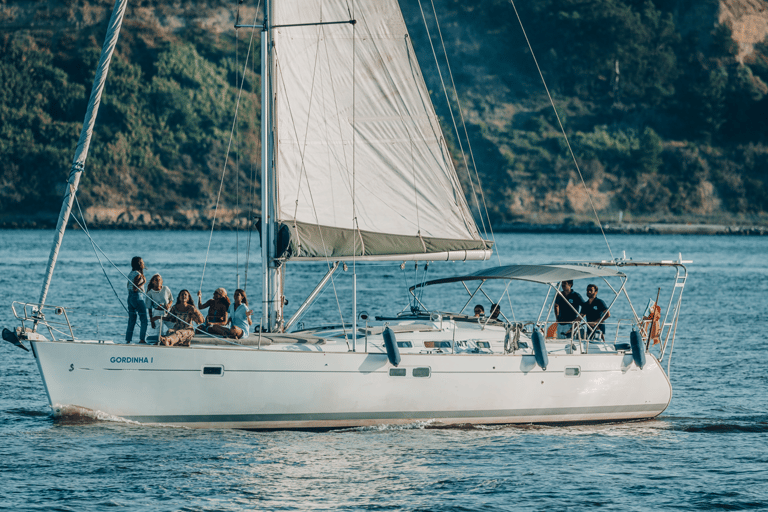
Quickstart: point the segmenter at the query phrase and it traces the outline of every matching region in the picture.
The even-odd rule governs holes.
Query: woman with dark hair
[[[159,344],[167,346],[187,346],[194,335],[195,331],[192,322],[200,324],[204,321],[202,315],[195,307],[190,294],[188,290],[184,289],[178,294],[177,301],[171,309],[169,316],[175,322],[172,328],[168,332],[166,336],[159,336]]]
[[[129,319],[125,338],[127,343],[131,343],[134,330],[138,316],[140,323],[140,339],[139,343],[146,343],[146,335],[148,320],[147,313],[147,309],[143,299],[144,287],[146,280],[144,273],[145,265],[141,257],[137,256],[131,259],[132,270],[128,276],[128,307]]]
[[[228,311],[230,307],[230,299],[228,298],[226,289],[220,287],[215,290],[213,294],[213,298],[203,303],[201,299],[202,296],[201,291],[198,291],[198,310],[209,309],[205,320],[205,324],[197,329],[202,332],[207,332],[210,327],[215,326],[225,326],[228,322]]]
[[[252,310],[248,307],[248,303],[245,291],[241,289],[237,289],[234,294],[234,303],[229,307],[228,316],[231,327],[229,328],[219,325],[214,325],[208,328],[208,333],[238,339],[249,336],[252,322],[251,318]]]

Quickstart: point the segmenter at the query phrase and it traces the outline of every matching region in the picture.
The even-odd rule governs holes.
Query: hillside
[[[764,0],[542,0],[517,7],[570,140],[593,201],[602,218],[612,220],[767,224],[768,220],[768,142],[765,135],[768,110],[768,2]],[[79,197],[90,221],[101,225],[204,226],[216,199],[227,150],[239,74],[248,50],[249,29],[235,32],[233,2],[138,2],[130,4],[107,86]],[[592,221],[591,206],[567,149],[511,4],[506,0],[435,0],[439,28],[424,1],[426,24],[435,45],[444,37],[474,156],[494,224]],[[79,0],[11,1],[0,2],[0,78],[0,155],[4,163],[0,177],[0,222],[45,224],[56,216],[112,2]],[[259,198],[259,62],[247,73],[234,144],[230,151],[223,197],[227,220],[242,219]],[[459,147],[469,148],[466,139],[455,136],[418,1],[401,0],[404,14],[466,190],[470,182]],[[253,21],[256,9],[242,6],[241,19]]]

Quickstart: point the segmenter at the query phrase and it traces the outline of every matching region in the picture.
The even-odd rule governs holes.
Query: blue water
[[[745,237],[667,236],[610,236],[613,253],[624,251],[635,259],[692,259],[670,374],[674,395],[669,408],[655,421],[576,426],[521,426],[442,428],[429,424],[316,432],[256,432],[149,427],[112,420],[53,419],[33,357],[3,341],[0,350],[0,510],[101,510],[112,507],[160,510],[331,510],[537,510],[768,509],[768,377],[765,342],[768,272],[768,238]],[[93,232],[97,245],[127,274],[131,256],[143,255],[151,273],[160,272],[175,294],[183,287],[195,293],[199,287],[207,297],[217,285],[229,289],[246,285],[247,233],[215,232],[207,258],[208,232]],[[47,303],[71,307],[72,320],[80,336],[122,340],[126,316],[96,260],[90,243],[81,231],[68,232]],[[11,301],[37,301],[52,237],[50,231],[0,231],[0,326],[14,328]],[[566,259],[605,259],[610,256],[600,235],[504,235],[497,235],[502,264],[545,262]],[[406,287],[423,280],[423,266],[388,264],[357,265],[359,309],[375,314],[396,312],[408,305]],[[351,268],[340,272],[306,317],[307,324],[350,320]],[[322,275],[324,263],[289,265],[286,289],[291,314]],[[642,303],[672,276],[657,270],[639,272],[630,282],[630,294]],[[538,314],[538,291],[524,287],[511,290],[518,318]],[[252,304],[258,304],[260,287],[259,242],[253,239],[246,289]],[[433,263],[427,278],[471,272],[488,263]],[[423,298],[438,309],[459,309],[465,301],[459,294]],[[103,262],[123,302],[126,288],[117,270]],[[477,393],[503,393],[515,390],[479,389]]]

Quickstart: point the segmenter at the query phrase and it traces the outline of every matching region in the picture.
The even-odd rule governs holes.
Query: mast
[[[272,77],[272,1],[265,0],[264,9],[264,21],[261,40],[262,108],[261,128],[262,132],[262,169],[261,192],[262,213],[261,218],[261,238],[263,273],[262,317],[261,326],[265,332],[276,332],[281,331],[283,302],[280,262],[276,261],[277,205],[275,168],[274,163],[274,127]]]
[[[128,0],[116,0],[110,20],[93,84],[91,94],[80,137],[72,163],[69,177],[62,204],[47,268],[39,301],[41,311],[46,300],[58,255],[66,228],[89,149],[91,138],[111,60],[119,35],[122,22]]]

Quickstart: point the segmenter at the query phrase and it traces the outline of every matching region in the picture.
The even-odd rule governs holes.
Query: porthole
[[[202,369],[202,376],[222,376],[224,371],[223,366],[218,365],[214,366],[213,364],[209,366],[204,366]]]
[[[411,348],[413,347],[413,343],[410,341],[397,341],[397,346],[400,348]]]
[[[430,368],[428,367],[421,367],[419,368],[414,368],[412,372],[413,377],[422,378],[426,378],[430,377]]]
[[[580,367],[566,367],[565,370],[565,376],[568,377],[578,377],[580,374]]]
[[[389,371],[389,376],[394,377],[405,377],[406,375],[406,369],[404,368],[390,368]]]
[[[486,341],[477,341],[476,344],[478,348],[485,349],[490,349],[490,342]]]

